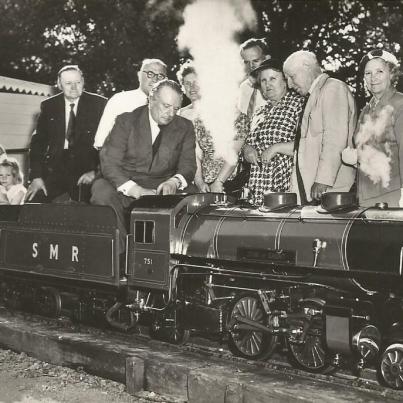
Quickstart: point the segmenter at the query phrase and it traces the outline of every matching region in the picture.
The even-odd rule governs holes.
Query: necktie
[[[307,199],[304,185],[299,166],[299,148],[301,136],[301,129],[304,112],[309,96],[307,96],[304,101],[302,107],[302,111],[300,115],[297,127],[296,134],[294,142],[294,149],[296,153],[296,163],[295,161],[296,169],[296,174],[298,186],[299,191],[302,205],[307,204]]]
[[[160,130],[152,145],[152,150],[153,158],[158,151],[161,141],[162,134],[163,128],[165,126],[159,125]]]
[[[256,88],[254,88],[253,92],[252,92],[250,100],[248,106],[247,111],[247,115],[250,119],[252,116],[255,108],[256,102],[257,93],[258,89]]]
[[[74,108],[75,104],[71,102],[70,107],[70,111],[68,124],[66,132],[66,138],[69,144],[69,149],[73,144],[74,140],[75,128],[75,121],[76,117],[74,112]]]

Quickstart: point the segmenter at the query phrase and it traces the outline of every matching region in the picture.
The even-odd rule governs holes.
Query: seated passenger
[[[100,153],[101,170],[103,177],[95,181],[92,187],[92,193],[91,203],[99,205],[111,205],[117,213],[120,237],[119,246],[120,253],[124,252],[126,234],[125,217],[133,201],[144,195],[155,194],[169,195],[185,189],[192,181],[196,170],[195,151],[195,139],[193,126],[191,122],[177,115],[181,105],[183,94],[179,85],[174,81],[165,79],[155,84],[150,93],[149,104],[118,116],[115,124]]]
[[[359,71],[372,97],[361,113],[356,131],[353,137],[356,149],[349,147],[344,150],[342,156],[344,162],[354,166],[358,163],[358,197],[360,205],[366,207],[374,206],[376,203],[385,202],[391,207],[403,207],[403,94],[396,90],[399,74],[399,63],[394,55],[381,49],[374,49],[364,56],[360,62]]]
[[[282,69],[282,64],[273,58],[265,61],[250,73],[256,76],[263,95],[267,101],[265,105],[257,109],[253,115],[251,123],[250,132],[243,150],[245,159],[251,164],[250,178],[247,186],[250,191],[250,202],[258,206],[262,205],[264,192],[290,192],[290,183],[293,165],[294,141],[297,127],[303,108],[304,98],[293,91],[289,91]]]
[[[231,163],[220,157],[215,157],[215,149],[214,140],[211,134],[205,127],[200,117],[199,104],[201,96],[197,73],[192,63],[188,61],[182,65],[177,75],[186,95],[192,103],[181,109],[179,114],[193,122],[196,138],[196,153],[197,169],[195,177],[195,184],[200,192],[215,192],[220,193],[224,191],[224,185],[226,181],[234,178],[235,174],[236,163]],[[246,115],[241,114],[235,123],[235,128],[236,134],[233,141],[233,145],[228,144],[228,148],[234,149],[239,152],[243,144],[243,139],[247,134],[248,128]]]
[[[13,159],[4,159],[0,164],[0,204],[19,205],[24,204],[24,200],[27,190],[22,184],[23,178],[17,161]]]
[[[89,201],[90,195],[90,185],[94,180],[99,161],[98,153],[93,146],[95,133],[107,100],[101,96],[84,91],[84,76],[78,66],[72,65],[63,67],[58,74],[57,83],[61,93],[43,101],[35,133],[32,137],[29,156],[30,162],[30,184],[27,193],[27,201],[38,202],[51,202],[66,196],[76,201]]]

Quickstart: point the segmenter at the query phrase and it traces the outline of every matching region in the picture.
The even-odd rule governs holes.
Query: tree
[[[48,83],[54,82],[56,73],[61,66],[67,63],[78,63],[86,73],[87,88],[109,95],[117,91],[135,87],[137,83],[136,70],[144,57],[160,57],[170,66],[176,66],[181,58],[175,45],[184,7],[193,0],[0,0],[0,74],[13,77]],[[250,0],[258,16],[258,32],[246,31],[238,40],[244,40],[252,36],[266,37],[272,54],[277,57],[284,58],[297,49],[309,49],[316,53],[325,68],[331,70],[333,74],[348,82],[353,89],[360,88],[361,80],[357,78],[358,63],[366,51],[380,44],[401,58],[403,1],[395,0]],[[362,101],[362,91],[358,91],[358,96]]]
[[[401,30],[402,22],[403,2],[394,0],[385,1],[367,0],[308,0],[304,1],[276,0],[269,2],[258,0],[253,0],[254,7],[257,11],[260,23],[259,28],[259,33],[262,37],[266,37],[271,51],[275,56],[284,59],[292,52],[301,49],[314,51],[326,69],[331,70],[333,74],[346,81],[357,93],[356,95],[362,105],[364,95],[362,90],[361,79],[358,75],[358,63],[367,51],[380,45],[385,49],[390,51],[398,57],[402,56],[400,44],[403,38],[403,34]]]
[[[155,0],[67,0],[2,0],[0,4],[0,39],[3,45],[0,51],[0,74],[37,81],[54,82],[57,70],[65,64],[79,64],[86,74],[87,88],[99,91],[107,95],[122,89],[137,86],[136,69],[143,59],[149,57],[160,57],[170,66],[178,60],[175,40],[181,21],[182,12],[187,0],[169,0],[162,2]]]

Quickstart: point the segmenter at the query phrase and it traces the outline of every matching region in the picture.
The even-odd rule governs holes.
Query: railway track
[[[0,306],[0,318],[16,318],[23,323],[59,334],[70,334],[74,336],[80,334],[89,335],[94,345],[106,343],[123,352],[130,346],[143,346],[144,349],[173,352],[174,355],[182,355],[193,354],[201,360],[231,367],[240,373],[257,372],[267,371],[272,374],[281,375],[291,379],[297,377],[310,382],[330,385],[353,390],[358,394],[368,394],[373,395],[374,401],[403,401],[403,392],[381,387],[377,382],[375,369],[364,369],[359,377],[346,370],[340,370],[327,374],[313,374],[293,368],[288,363],[283,351],[276,351],[273,357],[267,361],[252,361],[233,356],[224,343],[214,340],[210,340],[195,336],[190,338],[189,343],[182,345],[172,345],[163,341],[151,339],[148,333],[148,329],[140,326],[136,333],[121,333],[114,330],[99,328],[82,324],[73,323],[67,318],[54,319],[46,318],[21,312],[14,312]]]

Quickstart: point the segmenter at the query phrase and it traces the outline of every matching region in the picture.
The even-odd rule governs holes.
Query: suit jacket
[[[46,100],[41,103],[41,111],[38,119],[36,131],[31,139],[30,154],[30,180],[39,177],[45,179],[49,174],[66,170],[64,158],[63,159],[66,127],[65,116],[65,102],[63,92]],[[75,139],[74,146],[69,151],[71,155],[71,161],[69,174],[76,178],[87,172],[97,168],[99,161],[98,153],[93,147],[94,137],[107,100],[106,98],[98,95],[89,93],[84,91],[81,96],[78,103],[75,125]]]
[[[195,148],[195,136],[192,122],[180,116],[175,116],[172,121],[161,129],[161,142],[153,159],[152,152],[152,140],[148,105],[137,108],[132,112],[119,115],[112,130],[100,152],[102,175],[117,188],[131,179],[143,187],[156,188],[161,183],[176,174],[181,174],[189,184],[193,179],[196,171]]]
[[[349,191],[355,179],[355,169],[341,162],[341,152],[348,146],[352,146],[352,138],[356,123],[356,107],[354,99],[347,85],[342,81],[334,79],[323,73],[319,78],[308,99],[301,124],[301,137],[298,154],[299,166],[308,202],[311,200],[310,194],[312,185],[316,182],[330,186],[330,191]],[[294,167],[291,184],[292,191],[298,194],[298,186]]]

